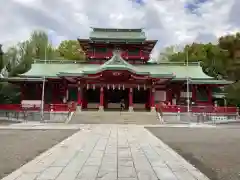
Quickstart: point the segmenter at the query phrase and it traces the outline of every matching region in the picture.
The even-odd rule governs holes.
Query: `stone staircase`
[[[144,124],[160,124],[160,122],[157,118],[157,117],[156,113],[150,112],[116,112],[107,112],[87,111],[83,111],[81,112],[75,112],[72,118],[69,122],[69,124],[135,124],[139,125]]]

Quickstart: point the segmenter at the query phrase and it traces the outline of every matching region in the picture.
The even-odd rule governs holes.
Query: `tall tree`
[[[32,49],[32,53],[33,58],[44,60],[44,59],[53,60],[57,58],[58,58],[57,53],[57,51],[52,45],[49,41],[49,39],[47,34],[45,31],[37,30],[35,31],[33,31],[28,42],[29,42],[29,44]]]
[[[169,61],[171,56],[177,52],[178,50],[179,49],[175,46],[171,46],[167,47],[160,52],[158,58],[157,62],[158,60],[158,62],[165,61]]]
[[[16,76],[25,72],[29,70],[34,59],[56,59],[59,57],[55,48],[49,43],[48,36],[46,32],[37,30],[38,31],[33,31],[31,35],[28,40],[18,43],[16,45],[9,48],[0,60],[0,65],[1,64],[0,68],[2,68],[2,64],[1,62],[5,62],[4,63],[3,67],[8,71],[7,75],[10,77]],[[7,83],[2,83],[2,85],[0,91],[0,101],[3,101],[12,102],[17,99],[19,95],[19,91],[18,88]]]
[[[240,33],[236,33],[235,35],[231,35],[225,36],[219,38],[219,47],[221,47],[225,53],[225,58],[222,62],[223,66],[223,71],[227,79],[229,79],[234,81],[236,82],[232,84],[226,88],[227,96],[230,102],[240,105],[240,95],[239,97],[240,89]]]
[[[175,53],[170,57],[170,61],[186,61],[188,55],[189,62],[196,62],[200,61],[204,72],[210,76],[217,78],[222,78],[230,80],[235,81],[235,83],[225,88],[227,94],[227,98],[232,102],[240,104],[240,99],[238,95],[240,91],[240,81],[239,83],[240,77],[240,33],[235,33],[237,34],[231,35],[223,36],[219,38],[218,43],[215,45],[210,43],[208,44],[199,44],[195,43],[188,45],[180,52]]]
[[[2,76],[2,70],[4,67],[4,57],[3,59],[4,54],[2,48],[2,44],[0,44],[0,79]]]
[[[225,58],[222,62],[226,76],[230,79],[235,80],[240,80],[240,33],[236,33],[235,35],[231,35],[225,36],[219,38],[219,47],[225,52]]]
[[[73,60],[85,61],[86,60],[85,55],[82,50],[78,41],[76,40],[66,40],[61,42],[58,48],[58,50],[60,54],[64,59]]]
[[[210,43],[206,44],[195,43],[188,45],[184,47],[183,51],[175,53],[170,57],[170,61],[181,62],[186,62],[188,58],[189,63],[190,62],[200,62],[204,72],[210,76],[217,78],[221,75],[221,77],[223,73],[222,68],[222,62],[225,57],[226,57],[225,52],[221,50],[221,48],[217,45],[215,45]]]

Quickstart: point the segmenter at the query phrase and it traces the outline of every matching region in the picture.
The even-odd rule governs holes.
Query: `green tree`
[[[0,62],[1,65],[0,68],[6,68],[8,77],[13,77],[18,75],[24,73],[29,70],[34,59],[42,59],[40,60],[49,59],[57,59],[59,58],[57,50],[49,43],[48,37],[46,32],[37,30],[38,31],[33,31],[31,35],[28,40],[18,43],[14,46],[11,47],[7,49],[6,53],[1,57]],[[11,84],[7,83],[3,83],[1,84],[0,93],[0,102],[4,102],[7,103],[16,101],[20,93],[19,92],[19,88]]]
[[[235,80],[237,81],[240,80],[240,33],[236,33],[235,35],[231,35],[225,36],[219,38],[219,42],[218,44],[221,49],[225,52],[225,57],[222,62],[223,66],[223,69],[225,74],[228,79]]]
[[[3,75],[2,76],[2,71],[5,65],[4,56],[3,49],[2,51],[2,46],[0,43],[0,79]]]
[[[222,50],[221,49],[218,45],[215,45],[210,43],[206,44],[194,43],[190,45],[186,45],[183,50],[183,51],[173,54],[169,59],[170,61],[179,62],[186,62],[188,58],[189,63],[190,62],[200,62],[204,72],[210,76],[217,78],[223,73],[222,70],[222,62],[223,60],[226,56],[226,52]]]
[[[32,61],[33,63],[32,49],[31,45],[29,41],[24,41],[26,42],[19,43],[15,46],[9,48],[5,54],[6,60],[7,58],[7,63],[6,67],[8,74],[9,77],[18,76],[16,75],[21,74],[29,70],[31,67]]]
[[[45,31],[37,30],[35,31],[33,31],[28,41],[29,43],[29,45],[32,51],[32,53],[29,53],[34,57],[32,58],[43,60],[45,59],[52,60],[58,59],[59,57],[57,50],[58,49],[55,49],[49,41],[49,39],[47,34]]]
[[[231,102],[235,103],[240,104],[240,99],[238,95],[240,91],[240,81],[239,83],[240,77],[240,33],[235,33],[237,34],[231,35],[223,36],[219,38],[218,43],[215,45],[210,43],[206,44],[201,44],[195,43],[188,45],[186,45],[183,51],[175,53],[170,57],[170,61],[186,61],[187,57],[188,57],[189,62],[200,62],[204,72],[210,76],[217,78],[223,78],[229,80],[235,81],[235,83],[225,88],[227,93],[227,97]]]
[[[240,105],[240,95],[239,97],[240,89],[240,41],[240,33],[237,33],[233,35],[224,36],[219,38],[219,42],[218,44],[221,49],[225,52],[225,57],[222,61],[222,65],[223,67],[222,69],[224,74],[226,78],[233,81],[236,81],[225,89],[227,93],[227,97],[230,102]]]
[[[79,42],[76,40],[65,40],[61,42],[58,48],[58,50],[60,54],[64,59],[73,60],[77,60],[84,61],[86,60],[85,55],[80,46]]]
[[[170,60],[170,57],[177,52],[178,49],[177,46],[171,46],[167,47],[160,52],[158,58],[157,62],[158,60],[158,62],[165,61],[165,62]]]

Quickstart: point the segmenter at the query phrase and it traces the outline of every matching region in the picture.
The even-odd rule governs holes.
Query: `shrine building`
[[[21,87],[21,100],[41,100],[42,96],[43,81],[45,81],[45,89],[44,104],[63,104],[74,101],[81,110],[115,110],[120,108],[119,101],[124,100],[126,110],[132,111],[143,110],[154,110],[156,103],[161,102],[173,105],[187,105],[187,95],[189,94],[192,105],[201,105],[212,106],[215,99],[220,98],[215,96],[215,89],[230,83],[229,81],[223,80],[217,80],[205,74],[202,69],[199,63],[189,63],[187,67],[184,62],[162,62],[158,64],[149,61],[151,52],[158,40],[147,40],[145,33],[142,29],[114,29],[92,28],[89,39],[78,39],[82,50],[85,52],[87,60],[84,62],[65,60],[36,60],[29,71],[16,77],[8,78],[8,81]],[[187,77],[189,80],[189,87],[190,93],[187,93]]]

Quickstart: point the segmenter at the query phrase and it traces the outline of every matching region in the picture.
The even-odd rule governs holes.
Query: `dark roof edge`
[[[142,32],[143,28],[103,28],[91,27],[92,30],[93,28],[93,31],[110,32]]]

